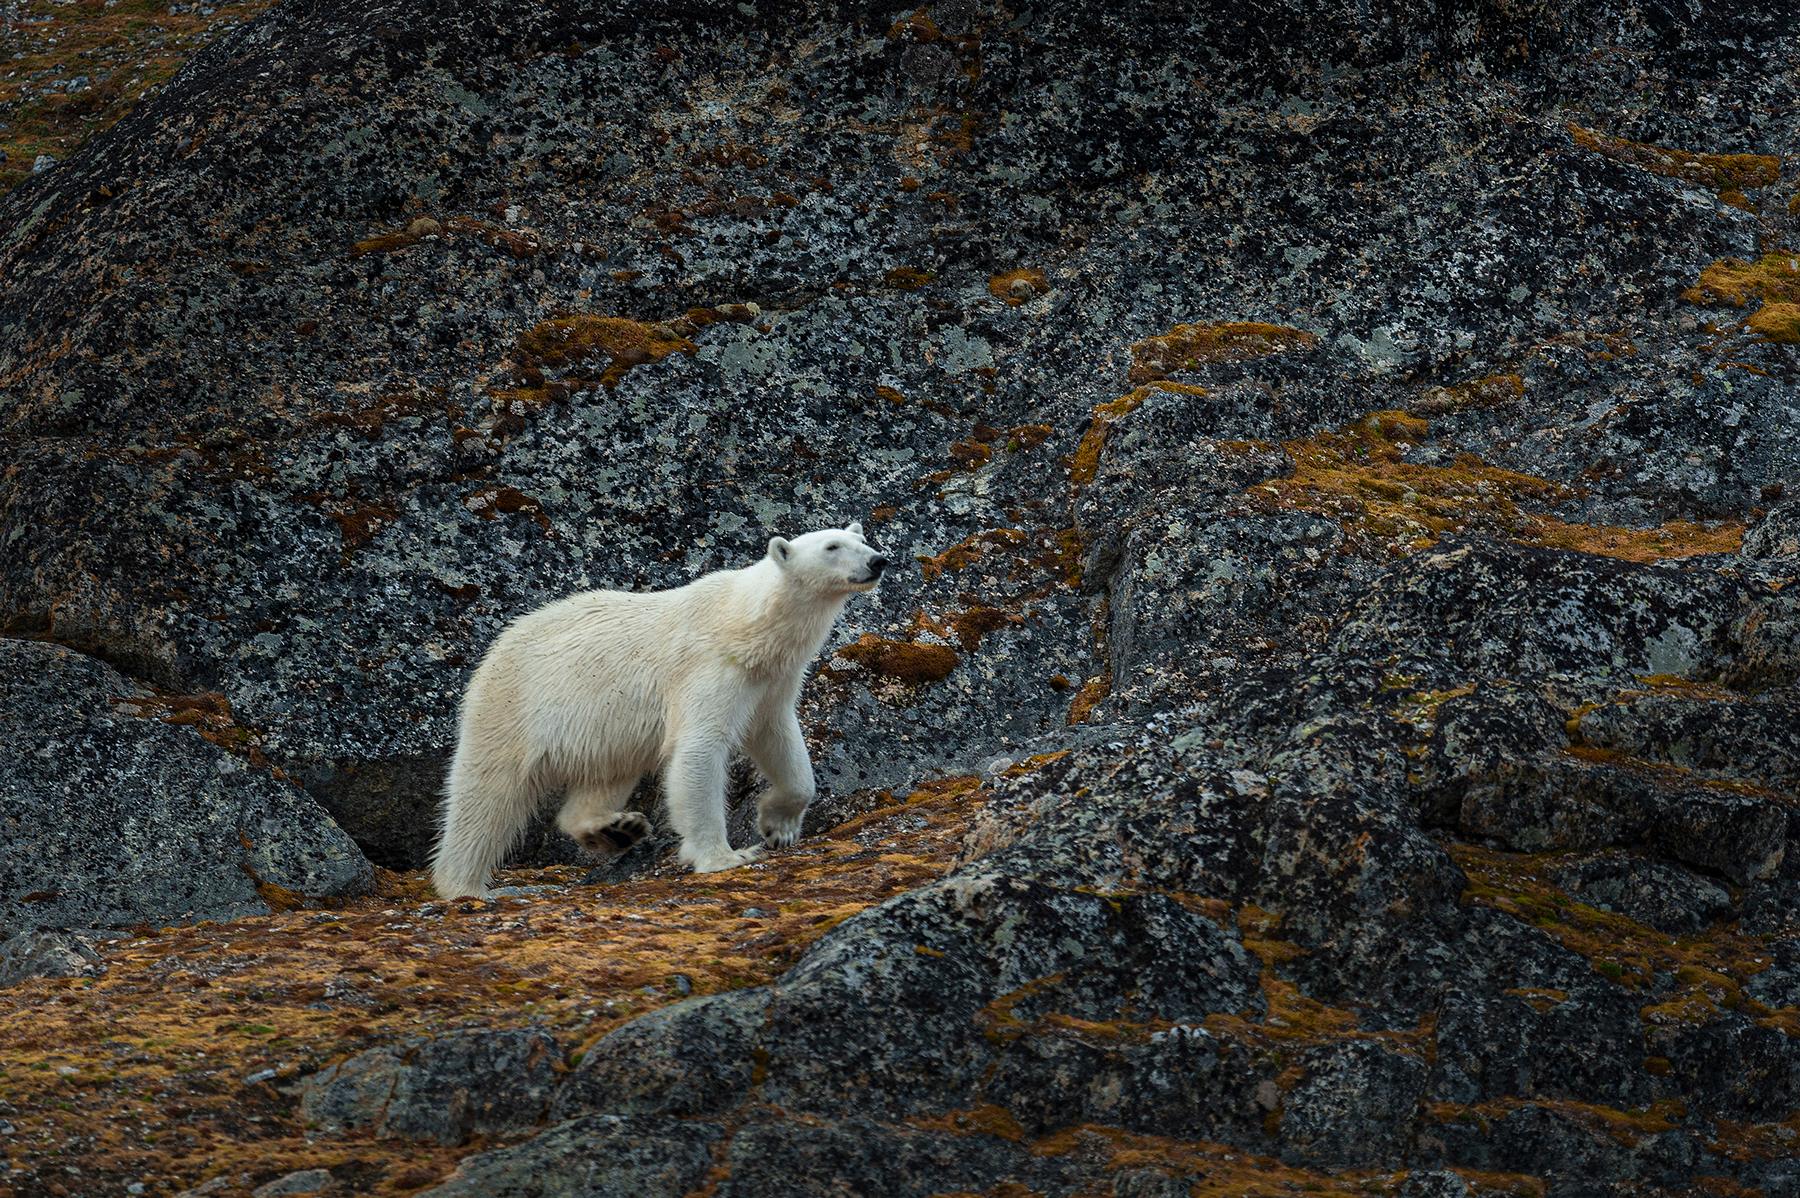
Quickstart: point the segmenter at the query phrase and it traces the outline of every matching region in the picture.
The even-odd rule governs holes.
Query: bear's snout
[[[884,557],[876,556],[867,563],[867,567],[873,577],[880,577],[889,563]]]

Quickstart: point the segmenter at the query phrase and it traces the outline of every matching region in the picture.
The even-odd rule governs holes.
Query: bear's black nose
[[[883,557],[877,556],[869,561],[868,568],[873,575],[878,576],[884,571],[888,564],[887,560]]]

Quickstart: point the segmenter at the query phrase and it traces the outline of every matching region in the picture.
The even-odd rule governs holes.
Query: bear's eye
[[[840,545],[836,543],[832,543],[826,547],[827,552],[835,552],[840,549]]]

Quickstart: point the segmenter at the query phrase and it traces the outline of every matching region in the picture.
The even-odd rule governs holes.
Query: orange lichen
[[[1212,363],[1244,361],[1284,352],[1316,349],[1320,341],[1312,334],[1284,326],[1259,323],[1219,322],[1215,323],[1176,326],[1166,334],[1146,339],[1130,346],[1135,361],[1128,378],[1134,383],[1154,381],[1176,371],[1190,370]]]
[[[101,946],[110,970],[98,979],[30,979],[0,992],[0,1071],[13,1123],[33,1126],[32,1156],[81,1169],[84,1186],[111,1193],[150,1173],[181,1189],[215,1177],[251,1176],[257,1185],[288,1172],[353,1164],[383,1193],[447,1172],[463,1156],[528,1137],[538,1129],[446,1147],[301,1125],[283,1088],[307,1071],[375,1046],[458,1028],[544,1028],[570,1057],[634,1017],[692,994],[710,995],[774,980],[815,940],[861,909],[945,874],[982,799],[978,778],[946,780],[767,858],[755,868],[699,876],[669,867],[608,887],[581,887],[579,866],[504,872],[497,884],[549,886],[529,900],[435,902],[424,874],[391,875],[382,897],[335,901],[332,914],[311,910],[150,932]],[[239,1078],[265,1070],[271,1081],[242,1084]]]
[[[204,739],[248,760],[258,768],[267,768],[268,764],[261,750],[262,734],[257,730],[239,723],[226,697],[220,691],[196,694],[158,694],[117,699],[114,704],[120,714],[142,718],[156,718],[168,724],[191,727]]]
[[[1743,194],[1743,189],[1766,187],[1780,181],[1780,159],[1775,156],[1698,154],[1616,138],[1569,123],[1567,129],[1577,145],[1612,159],[1642,168],[1656,174],[1695,183],[1715,192],[1726,203],[1751,211],[1756,210]]]
[[[990,293],[995,297],[1015,306],[1049,290],[1050,286],[1042,270],[1033,268],[1021,268],[990,276],[988,284]]]
[[[955,667],[959,659],[955,651],[947,645],[936,645],[886,639],[865,633],[856,643],[839,647],[835,654],[881,677],[892,679],[910,687],[921,686],[944,680]]]
[[[1067,719],[1069,726],[1085,722],[1091,715],[1095,707],[1110,695],[1111,687],[1111,678],[1109,674],[1100,674],[1089,678],[1077,692],[1071,704]]]

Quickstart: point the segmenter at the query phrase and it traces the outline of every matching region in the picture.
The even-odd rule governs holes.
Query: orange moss
[[[225,696],[220,691],[196,694],[155,694],[150,696],[115,699],[116,709],[122,714],[139,718],[156,718],[173,725],[193,727],[200,736],[221,748],[247,759],[257,768],[270,768],[278,777],[285,778],[286,774],[272,770],[263,754],[261,733],[238,722]]]
[[[516,352],[518,359],[529,367],[564,367],[604,355],[609,363],[598,380],[610,390],[635,366],[657,362],[674,353],[696,354],[699,347],[667,326],[619,318],[580,315],[543,321],[519,337]]]
[[[1319,343],[1317,336],[1293,328],[1262,323],[1219,322],[1210,324],[1178,325],[1165,334],[1143,340],[1130,346],[1135,361],[1128,378],[1134,383],[1143,383],[1163,378],[1176,371],[1190,370],[1212,363],[1244,361],[1284,352],[1316,349]]]
[[[865,633],[857,642],[839,648],[835,655],[862,666],[876,675],[916,687],[944,680],[955,667],[959,659],[955,651],[946,645],[932,645],[890,640]]]
[[[1571,524],[1528,510],[1572,500],[1576,494],[1563,484],[1486,465],[1474,454],[1462,453],[1446,466],[1417,465],[1406,460],[1412,445],[1424,439],[1428,425],[1413,414],[1396,411],[1373,412],[1340,430],[1282,444],[1297,466],[1286,478],[1271,478],[1248,489],[1247,498],[1263,506],[1311,512],[1337,521],[1345,532],[1345,551],[1379,557],[1398,556],[1431,546],[1443,532],[1483,532],[1520,542],[1645,562],[1736,550],[1745,526],[1730,521],[1711,526],[1678,521],[1645,530]]]
[[[1628,141],[1571,124],[1567,128],[1576,144],[1604,156],[1648,170],[1656,174],[1696,183],[1718,194],[1726,202],[1750,211],[1756,211],[1742,194],[1742,189],[1766,187],[1780,181],[1780,159],[1772,156],[1699,154]]]
[[[0,992],[0,1036],[11,1120],[44,1123],[31,1148],[81,1170],[85,1185],[112,1193],[150,1172],[182,1189],[225,1174],[272,1174],[359,1162],[371,1186],[388,1193],[413,1171],[447,1172],[462,1156],[530,1137],[537,1129],[451,1147],[381,1140],[366,1132],[320,1135],[297,1122],[292,1099],[273,1088],[372,1046],[455,1028],[543,1028],[574,1052],[635,1017],[681,998],[677,976],[698,996],[772,981],[827,930],[868,906],[947,873],[979,802],[979,779],[946,781],[767,858],[758,868],[699,876],[671,869],[603,888],[573,886],[583,867],[505,871],[496,884],[556,886],[526,902],[434,901],[423,872],[399,876],[382,896],[339,901],[331,919],[300,911],[144,934],[103,948],[110,969],[99,979],[30,979]],[[273,1081],[242,1084],[240,1077],[267,1069]],[[767,914],[745,919],[751,905]]]
[[[1649,562],[1693,556],[1698,554],[1735,552],[1741,544],[1746,525],[1738,521],[1723,521],[1712,527],[1678,520],[1655,528],[1641,529],[1567,524],[1552,517],[1539,515],[1533,518],[1535,525],[1522,540],[1548,547],[1569,549],[1639,562]]]
[[[1768,253],[1755,263],[1733,257],[1724,258],[1704,268],[1696,285],[1682,292],[1682,298],[1695,305],[1721,305],[1743,307],[1756,298],[1767,304],[1792,304],[1800,302],[1800,258],[1787,252]]]
[[[1763,307],[1747,319],[1747,326],[1750,331],[1777,343],[1790,344],[1800,343],[1800,305],[1792,303],[1765,303]]]
[[[984,634],[1009,627],[1023,625],[1023,617],[992,607],[977,607],[952,614],[947,622],[966,651],[973,652],[977,649]]]
[[[1205,389],[1194,385],[1152,382],[1138,387],[1123,397],[1094,407],[1089,427],[1075,453],[1070,466],[1071,482],[1077,488],[1087,485],[1097,475],[1100,456],[1110,429],[1117,421],[1135,410],[1154,392],[1163,391],[1199,398],[1206,396]]]
[[[1338,431],[1283,444],[1297,466],[1289,477],[1268,479],[1246,492],[1252,500],[1274,507],[1306,511],[1337,520],[1345,530],[1346,550],[1380,556],[1396,555],[1427,547],[1443,532],[1470,530],[1529,538],[1539,525],[1520,507],[1523,499],[1546,505],[1572,497],[1566,488],[1539,478],[1488,466],[1473,454],[1462,454],[1449,466],[1420,466],[1405,461],[1410,445],[1424,439],[1426,423],[1403,411],[1374,412]]]
[[[320,424],[353,430],[371,442],[379,440],[383,434],[386,421],[416,416],[449,416],[453,408],[448,402],[448,388],[439,386],[424,390],[414,388],[392,391],[379,396],[365,407],[340,412],[336,411],[323,412],[314,417]]]
[[[542,243],[535,233],[511,230],[469,217],[449,216],[441,220],[422,216],[413,219],[405,228],[358,241],[347,256],[357,258],[375,253],[399,253],[411,248],[430,238],[452,241],[458,236],[468,236],[484,245],[502,250],[514,259],[525,260],[539,254]]]
[[[47,152],[66,162],[88,139],[133,112],[142,98],[167,84],[190,58],[217,37],[248,23],[269,7],[268,0],[254,0],[205,6],[172,6],[159,0],[83,0],[77,3],[19,5],[9,10],[5,27],[8,68],[0,87],[0,195],[29,177],[36,156]],[[125,182],[99,186],[85,197],[86,206],[99,207],[133,185]],[[188,153],[201,144],[215,122],[200,124]],[[87,87],[71,90],[58,86],[81,76],[90,81]]]
[[[1368,1198],[1369,1194],[1390,1192],[1384,1181],[1398,1182],[1400,1176],[1361,1170],[1336,1173],[1312,1172],[1284,1164],[1276,1158],[1251,1154],[1240,1148],[1204,1141],[1185,1141],[1142,1135],[1096,1124],[1083,1124],[1059,1130],[1032,1143],[1032,1154],[1046,1158],[1080,1153],[1084,1158],[1101,1161],[1106,1171],[1157,1169],[1186,1184],[1189,1198],[1286,1198],[1298,1192],[1325,1198]]]
[[[1446,387],[1431,388],[1407,406],[1408,413],[1420,417],[1433,417],[1464,409],[1493,407],[1520,399],[1524,392],[1524,382],[1518,374],[1505,374],[1487,377]]]
[[[1050,287],[1042,270],[1033,268],[1021,268],[990,276],[987,287],[993,296],[1015,306],[1023,303],[1037,295],[1049,291]],[[1026,287],[1015,287],[1022,282]]]
[[[1494,908],[1534,926],[1594,964],[1596,971],[1631,991],[1650,985],[1656,971],[1672,973],[1679,988],[1671,998],[1641,1010],[1646,1023],[1655,1026],[1709,1022],[1721,1009],[1739,1010],[1763,1025],[1800,1035],[1800,1013],[1791,1007],[1774,1012],[1744,995],[1740,983],[1771,966],[1768,951],[1762,941],[1722,925],[1694,935],[1672,937],[1619,913],[1602,911],[1576,901],[1543,879],[1546,864],[1574,853],[1516,854],[1453,843],[1450,855],[1471,881],[1461,901]]]
[[[1109,674],[1099,674],[1088,679],[1077,692],[1071,704],[1067,719],[1069,725],[1084,723],[1091,715],[1095,707],[1110,695],[1111,679]]]
[[[944,573],[960,571],[998,548],[1015,548],[1025,545],[1029,535],[1021,530],[1001,528],[975,534],[952,546],[934,557],[918,556],[922,573],[927,581],[934,580]]]
[[[541,501],[508,487],[490,487],[471,493],[462,499],[464,507],[486,520],[496,519],[498,513],[523,513],[529,516],[546,532],[551,528],[551,521],[543,509]]]
[[[1546,1189],[1542,1180],[1533,1175],[1526,1174],[1483,1171],[1457,1166],[1448,1166],[1449,1171],[1456,1173],[1478,1198],[1489,1198],[1496,1195],[1511,1195],[1515,1198],[1541,1198]]]
[[[885,284],[889,287],[906,291],[916,290],[935,281],[936,271],[921,271],[908,267],[902,267],[888,271],[884,277]]]
[[[1790,1158],[1794,1156],[1796,1143],[1800,1143],[1800,1111],[1789,1112],[1781,1121],[1761,1124],[1733,1122],[1716,1118],[1711,1121],[1714,1140],[1707,1146],[1709,1151],[1722,1159],[1740,1163]]]
[[[1006,1108],[994,1104],[965,1110],[951,1111],[935,1117],[909,1119],[907,1123],[922,1129],[940,1131],[959,1136],[978,1134],[987,1134],[1013,1143],[1024,1139],[1025,1133],[1023,1128]]]

